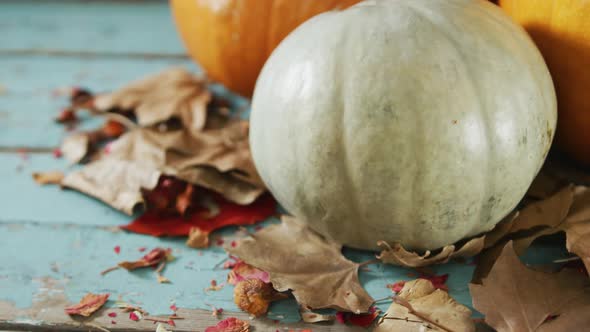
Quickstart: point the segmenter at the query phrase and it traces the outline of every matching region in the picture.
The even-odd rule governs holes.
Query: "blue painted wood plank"
[[[121,52],[182,54],[186,52],[177,35],[167,1],[62,1],[2,0],[0,4],[0,35],[2,39],[0,50],[37,49],[81,50],[103,52]]]
[[[0,153],[0,178],[2,182],[0,186],[0,222],[10,223],[29,222],[55,224],[70,224],[108,226],[121,225],[129,222],[130,218],[96,200],[73,191],[62,190],[57,186],[47,186],[41,187],[34,182],[31,177],[32,171],[65,170],[67,166],[65,161],[61,159],[56,159],[49,154],[32,154],[24,155],[13,153]]]
[[[131,81],[173,66],[184,66],[198,73],[198,68],[188,60],[161,60],[86,58],[58,58],[42,57],[0,57],[0,83],[5,91],[0,94],[0,146],[58,147],[64,135],[68,134],[61,125],[54,123],[53,118],[68,102],[63,98],[55,98],[53,93],[56,88],[75,85],[91,88],[97,92],[113,90]],[[81,128],[96,126],[98,122],[83,122]]]
[[[153,314],[168,314],[171,301],[181,308],[209,310],[211,304],[231,312],[240,310],[233,303],[232,286],[227,286],[219,291],[205,291],[212,279],[221,283],[225,281],[228,271],[219,267],[228,255],[218,246],[199,251],[185,247],[182,239],[157,238],[121,232],[112,233],[99,228],[58,225],[0,224],[0,277],[0,301],[10,301],[23,308],[30,307],[40,287],[39,280],[46,277],[56,280],[64,289],[69,300],[74,302],[88,292],[110,292],[115,300],[120,295],[125,300],[139,303]],[[144,247],[152,248],[157,246],[173,248],[176,260],[168,265],[165,274],[173,284],[157,284],[153,270],[147,269],[130,273],[124,270],[118,270],[104,276],[99,275],[100,271],[122,260],[134,260],[142,255],[137,248]],[[392,293],[385,285],[401,280],[410,280],[407,274],[411,270],[378,264],[370,267],[369,271],[360,271],[360,279],[363,285],[374,298],[382,298]],[[471,302],[467,286],[474,267],[464,263],[451,263],[433,267],[436,274],[448,273],[450,294],[459,301],[470,306]],[[271,309],[270,318],[290,322],[298,320],[297,305],[293,300],[276,303]],[[529,250],[527,259],[538,263],[547,262],[556,257],[563,257],[564,252],[551,245],[537,245],[533,250]],[[353,260],[360,262],[372,259],[373,253],[347,250],[346,255]],[[235,229],[229,228],[215,236],[235,237]],[[121,254],[116,254],[113,249],[117,245],[121,246]],[[390,304],[385,302],[378,305],[384,311]]]

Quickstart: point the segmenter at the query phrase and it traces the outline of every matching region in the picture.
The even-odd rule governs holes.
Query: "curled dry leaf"
[[[234,285],[242,281],[252,279],[258,279],[266,283],[270,283],[270,278],[268,273],[252,266],[244,262],[245,261],[237,260],[233,265],[228,275],[228,283]]]
[[[406,283],[384,316],[378,324],[374,331],[377,332],[412,332],[431,331],[454,332],[471,332],[475,331],[475,325],[471,318],[471,310],[456,301],[449,296],[447,292],[435,288],[431,282],[425,279],[418,279]]]
[[[558,273],[546,273],[533,270],[523,265],[514,250],[512,242],[508,242],[502,250],[500,255],[487,277],[482,280],[482,284],[471,284],[470,289],[473,299],[474,307],[485,315],[485,322],[500,332],[549,331],[571,331],[567,327],[572,327],[570,319],[577,320],[577,323],[586,322],[576,327],[590,326],[590,318],[588,314],[590,307],[590,291],[587,278],[574,271],[564,270]],[[586,318],[576,317],[578,314]],[[549,317],[557,317],[549,321]]]
[[[378,245],[386,248],[376,257],[384,263],[389,264],[407,267],[422,267],[435,264],[442,264],[446,263],[453,258],[470,257],[479,253],[484,247],[484,241],[485,237],[482,236],[468,241],[457,249],[456,249],[455,245],[446,246],[438,253],[432,256],[430,251],[426,251],[423,255],[413,252],[408,251],[400,244],[396,243],[391,246],[384,241],[380,241]]]
[[[111,294],[98,294],[88,293],[82,298],[78,304],[70,306],[65,308],[65,313],[69,315],[77,315],[87,317],[91,316],[95,312],[101,308],[107,301],[110,295]]]
[[[348,260],[341,254],[341,245],[323,237],[292,217],[283,216],[281,224],[273,225],[267,227],[238,242],[236,246],[225,248],[229,253],[238,257],[247,263],[269,273],[271,282],[274,288],[280,292],[291,290],[295,298],[301,306],[312,309],[331,308],[358,313],[367,313],[373,300],[361,286],[358,279],[358,264]]]
[[[271,302],[287,298],[288,295],[277,292],[270,283],[266,283],[259,279],[247,279],[249,280],[244,280],[237,283],[234,289],[234,303],[242,310],[256,317],[260,317],[267,313],[269,306]]]
[[[163,262],[169,261],[174,258],[171,254],[172,250],[170,248],[166,249],[162,248],[155,248],[145,255],[140,259],[136,261],[125,261],[118,263],[118,266],[127,270],[130,271],[140,268],[148,267],[152,267],[157,265]]]
[[[221,321],[217,325],[208,327],[205,330],[205,332],[246,332],[250,331],[250,326],[248,322],[240,320],[234,317],[230,317]]]
[[[207,106],[212,98],[204,78],[198,77],[183,68],[172,68],[133,82],[112,93],[101,94],[94,97],[93,106],[97,111],[109,111],[113,110],[132,111],[135,115],[140,126],[151,126],[175,118],[180,119],[184,126],[198,132],[204,128],[207,117]]]
[[[54,184],[55,185],[61,185],[62,181],[64,177],[64,173],[60,171],[50,171],[48,172],[37,172],[32,174],[32,176],[35,182],[40,185]]]

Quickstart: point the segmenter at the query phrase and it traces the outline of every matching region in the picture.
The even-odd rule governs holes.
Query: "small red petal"
[[[404,281],[399,281],[393,284],[389,284],[388,283],[387,288],[389,288],[394,292],[399,293],[403,288],[406,282]]]
[[[139,318],[135,312],[130,312],[129,316],[129,320],[130,319],[133,321],[139,321]]]
[[[224,244],[224,240],[221,238],[220,238],[216,240],[216,245],[218,246],[222,246]]]
[[[60,150],[62,149],[57,148],[53,150],[53,157],[56,158],[61,158],[63,155],[62,151]]]
[[[112,312],[108,313],[108,316],[113,318],[116,317],[117,317],[117,313],[115,312]]]
[[[167,323],[171,326],[176,327],[174,320],[170,319]]]
[[[137,249],[139,250],[137,251],[141,252],[145,252],[147,248],[145,247],[141,247]]]
[[[237,242],[236,241],[232,241],[230,245],[231,245],[232,248],[235,248],[237,246]]]
[[[120,245],[119,247],[118,245],[114,247],[114,252],[117,254],[119,254],[121,250]]]
[[[174,304],[173,303],[170,307],[171,310],[175,312],[178,310],[177,306]]]
[[[112,320],[111,323],[112,324],[114,325],[117,324],[116,321]]]

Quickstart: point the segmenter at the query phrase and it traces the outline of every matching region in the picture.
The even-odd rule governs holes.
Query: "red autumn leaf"
[[[258,279],[266,283],[270,283],[270,277],[268,272],[263,271],[252,266],[238,259],[233,265],[228,275],[228,283],[234,285],[242,281],[247,280],[254,279]]]
[[[139,268],[155,266],[162,262],[166,261],[171,255],[171,248],[166,249],[157,247],[144,256],[140,260],[134,261],[125,261],[118,263],[118,266],[123,268],[127,270],[133,270]]]
[[[205,232],[210,232],[223,227],[233,225],[249,225],[261,221],[274,214],[276,206],[275,201],[270,195],[266,194],[257,199],[254,203],[245,206],[236,204],[228,201],[217,195],[213,197],[219,207],[220,213],[212,218],[207,218],[202,215],[205,209],[197,210],[186,216],[182,216],[175,214],[163,214],[153,210],[149,210],[131,223],[120,228],[128,231],[155,236],[187,236],[190,232],[191,228],[195,227]]]
[[[445,284],[448,278],[448,274],[438,275],[424,275],[424,274],[419,277],[419,279],[423,279],[431,281],[435,289],[440,289],[448,292],[448,286]],[[394,292],[399,293],[405,285],[406,281],[399,281],[393,284],[388,284],[386,287],[390,289]]]
[[[65,308],[65,313],[69,315],[78,315],[86,317],[90,316],[104,305],[109,298],[110,294],[97,294],[87,293],[81,300],[78,304],[70,306]]]
[[[361,327],[367,328],[371,326],[375,320],[379,315],[379,311],[375,307],[371,307],[368,314],[356,314],[348,312],[336,312],[336,320],[343,324],[348,324]]]
[[[247,332],[250,330],[248,322],[240,320],[234,317],[230,317],[219,322],[217,325],[208,327],[205,330],[205,332]]]

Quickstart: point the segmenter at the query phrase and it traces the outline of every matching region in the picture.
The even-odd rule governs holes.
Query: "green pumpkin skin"
[[[497,8],[483,0],[384,0],[365,2],[344,11],[321,14],[303,24],[284,40],[267,61],[257,82],[252,104],[250,143],[256,167],[273,194],[288,211],[322,234],[348,246],[364,249],[376,249],[379,239],[415,250],[435,249],[490,230],[517,205],[541,167],[551,145],[556,125],[556,97],[550,74],[540,53],[526,33]]]

